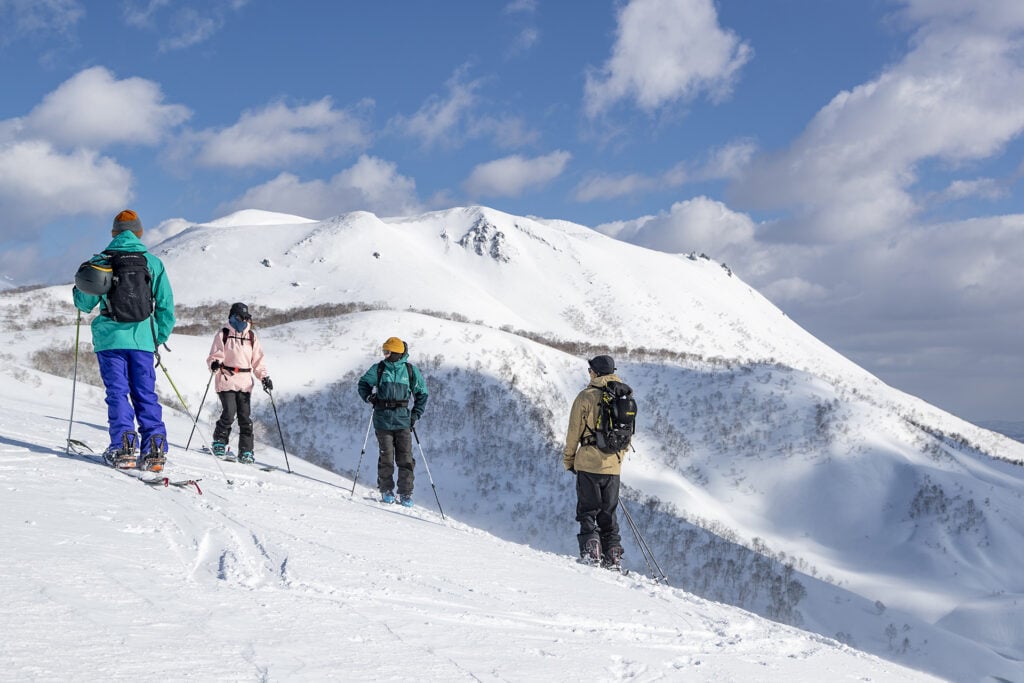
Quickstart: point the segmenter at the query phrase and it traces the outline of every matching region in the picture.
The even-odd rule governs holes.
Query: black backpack
[[[637,405],[632,395],[632,389],[624,383],[610,380],[602,389],[593,433],[594,445],[602,452],[612,454],[619,453],[630,446],[631,438],[635,431],[635,422]]]
[[[118,322],[142,322],[151,316],[155,307],[152,285],[153,279],[144,252],[106,251],[103,253],[112,269],[112,281],[110,289],[106,296],[106,304],[101,313]]]

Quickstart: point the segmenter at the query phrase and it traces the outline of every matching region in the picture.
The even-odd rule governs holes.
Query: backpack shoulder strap
[[[411,394],[414,383],[414,370],[412,364],[406,363],[410,392]],[[385,362],[383,360],[378,362],[377,367],[377,385],[379,387],[385,366]]]
[[[225,344],[230,335],[230,329],[227,327],[222,327],[222,343]],[[248,340],[249,339],[251,345],[254,345],[255,336],[253,331],[251,327],[250,327]]]

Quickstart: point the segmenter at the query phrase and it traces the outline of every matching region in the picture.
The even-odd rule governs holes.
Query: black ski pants
[[[619,497],[620,479],[619,475],[578,472],[576,476],[577,500],[576,520],[581,524],[578,538],[581,555],[588,540],[595,538],[600,540],[602,553],[606,553],[611,548],[617,546],[621,547],[621,539],[616,514]]]
[[[231,434],[232,426],[237,416],[239,430],[238,447],[238,454],[254,451],[253,423],[250,416],[251,392],[235,391],[217,392],[222,404],[222,413],[216,424],[213,437],[214,441],[227,444]]]
[[[398,482],[397,491],[399,495],[412,496],[414,485],[414,473],[415,461],[413,456],[411,431],[407,429],[396,430],[375,430],[379,448],[378,471],[378,488],[382,493],[394,490],[394,479],[396,462],[398,469]]]

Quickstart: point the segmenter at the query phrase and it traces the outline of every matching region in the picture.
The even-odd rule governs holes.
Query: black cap
[[[250,320],[251,318],[246,304],[240,302],[236,302],[231,306],[228,317],[236,317],[242,320]]]
[[[587,362],[596,375],[600,376],[612,374],[616,369],[613,359],[609,356],[605,355],[599,355]]]

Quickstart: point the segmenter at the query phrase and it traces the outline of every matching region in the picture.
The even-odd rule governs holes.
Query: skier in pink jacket
[[[260,380],[264,389],[270,391],[274,388],[265,364],[263,349],[252,327],[247,305],[241,302],[232,304],[228,318],[228,325],[216,333],[206,362],[211,372],[216,373],[215,389],[221,401],[222,413],[216,424],[213,437],[213,451],[219,458],[225,455],[233,423],[237,417],[239,429],[238,446],[238,461],[248,463],[254,462],[254,448],[253,425],[250,415],[251,393],[255,385],[254,378]]]

